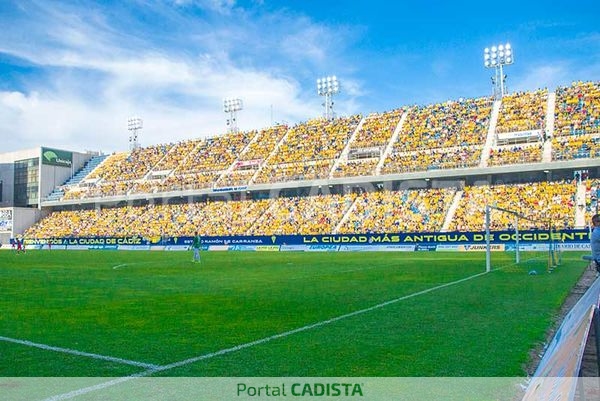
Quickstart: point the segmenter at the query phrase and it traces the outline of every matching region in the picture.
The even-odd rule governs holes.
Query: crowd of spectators
[[[573,82],[571,86],[560,87],[556,89],[554,136],[593,134],[600,134],[600,82]]]
[[[519,224],[521,229],[548,228],[549,218],[552,218],[552,224],[558,228],[573,228],[575,224],[575,208],[576,185],[571,181],[562,182],[538,182],[519,184],[472,186],[464,188],[464,192],[449,229],[460,231],[480,231],[485,230],[485,206],[490,205],[514,211],[528,218],[521,218]],[[505,230],[514,228],[515,216],[492,208],[491,215],[491,230]]]
[[[229,133],[225,135],[201,139],[198,145],[189,156],[182,161],[176,169],[176,173],[183,174],[194,172],[222,171],[227,169],[236,159],[253,138],[256,133],[254,130],[249,132]]]
[[[257,137],[248,147],[246,151],[240,155],[239,161],[265,160],[274,149],[277,144],[284,136],[289,128],[287,125],[277,125],[277,126],[266,128],[256,133]]]
[[[345,195],[322,195],[302,197],[280,198],[274,201],[273,205],[259,218],[249,231],[250,235],[259,235],[326,234],[332,233],[338,223],[352,204],[355,194]]]
[[[409,111],[399,136],[394,144],[391,154],[387,157],[382,170],[383,174],[444,168],[470,167],[475,166],[479,163],[482,149],[486,139],[492,104],[490,97],[489,98],[463,99],[414,108]]]
[[[274,149],[279,141],[283,138],[288,129],[287,125],[278,125],[276,126],[267,128],[260,131],[255,131],[256,137],[249,145],[245,151],[238,157],[238,161],[232,170],[222,175],[216,185],[220,187],[227,187],[248,185],[251,180]]]
[[[568,136],[553,138],[552,143],[552,160],[567,160],[583,158],[594,158],[600,156],[600,136],[584,135],[576,135],[572,136]]]
[[[375,175],[377,166],[379,159],[377,158],[367,158],[365,159],[359,159],[349,160],[343,163],[340,163],[333,172],[333,177],[337,178],[340,177],[365,176],[371,176]]]
[[[411,151],[411,152],[393,153],[387,157],[382,172],[384,174],[389,174],[440,169],[463,168],[476,167],[480,162],[482,146],[464,146],[458,147],[442,149]]]
[[[397,191],[384,191],[365,193],[360,196],[348,218],[340,228],[338,233],[374,233],[397,232],[432,232],[439,231],[442,227],[445,215],[456,189],[444,188],[446,189],[421,189]]]
[[[543,143],[536,143],[529,145],[512,145],[499,147],[490,149],[490,152],[488,162],[488,166],[493,166],[511,164],[538,163],[542,161],[543,151]]]
[[[539,89],[533,92],[517,92],[503,96],[496,127],[496,133],[500,133],[515,132],[531,130],[545,130],[545,122],[547,105],[548,93],[547,89]]]
[[[382,113],[373,113],[366,117],[361,129],[357,132],[356,136],[351,144],[351,149],[356,149],[376,147],[385,147],[390,140],[397,126],[404,111],[402,108]]]
[[[383,113],[374,113],[367,116],[349,145],[348,142],[363,117],[358,115],[330,120],[319,118],[291,127],[281,125],[260,130],[231,133],[216,137],[182,141],[177,143],[156,145],[111,155],[78,186],[66,188],[64,199],[75,199],[249,185],[301,180],[325,179],[331,177],[371,176],[376,174],[378,163],[383,162],[381,174],[392,174],[439,169],[475,167],[479,165],[489,126],[492,106],[492,98],[454,100],[426,106],[397,109]],[[552,140],[553,161],[600,156],[600,82],[576,82],[569,86],[556,89],[555,130]],[[496,131],[500,133],[537,129],[544,130],[548,93],[546,89],[533,92],[520,92],[505,96],[502,100]],[[532,144],[497,146],[490,150],[488,166],[541,162],[544,143],[540,141]],[[404,112],[407,118],[385,161],[381,158]],[[332,170],[347,144],[349,154]]]
[[[142,236],[148,238],[166,236],[192,236],[196,231],[208,235],[243,235],[265,211],[273,201],[267,200],[249,201],[251,200],[237,201],[199,202],[195,203],[134,206],[72,211],[59,211],[53,213],[27,230],[26,236],[43,238],[77,236],[85,237],[104,236]]]
[[[189,155],[191,155],[196,147],[201,143],[201,139],[196,139],[192,140],[187,140],[181,141],[175,144],[170,151],[153,169],[155,171],[168,171],[173,170],[179,167],[184,164]]]
[[[426,149],[449,148],[461,146],[483,145],[486,139],[492,104],[491,99],[487,98],[480,98],[476,99],[464,99],[457,101],[451,101],[415,108],[410,111],[398,138],[394,145],[394,153]]]
[[[268,165],[262,168],[254,182],[258,184],[263,183],[271,183],[300,180],[305,180],[324,179],[328,178],[329,174],[334,162],[333,160],[316,160],[318,161],[306,162],[300,162],[272,165]]]
[[[338,118],[332,120],[316,119],[294,126],[288,131],[287,136],[276,152],[268,158],[266,167],[259,172],[255,182],[262,183],[318,178],[327,178],[334,163],[341,153],[358,124],[361,118],[358,114],[350,117]]]
[[[396,191],[384,190],[360,194],[322,195],[254,200],[194,202],[196,203],[114,207],[90,210],[58,211],[39,221],[26,232],[26,237],[39,238],[79,236],[118,236],[140,235],[148,238],[166,235],[173,236],[190,236],[196,231],[206,235],[272,235],[295,234],[332,234],[345,215],[349,213],[338,233],[395,232],[431,232],[440,231],[456,190],[455,188],[439,189],[416,189]],[[520,220],[519,229],[546,228],[551,217],[553,225],[559,229],[575,227],[576,180],[565,181],[466,187],[449,227],[451,231],[481,231],[485,229],[485,205],[492,205],[517,212],[526,217]],[[504,230],[514,227],[515,216],[493,209],[491,219],[491,230]],[[597,197],[598,181],[587,180],[587,214],[591,213]]]
[[[380,157],[383,153],[385,148],[390,141],[404,111],[404,109],[396,109],[391,111],[383,113],[373,113],[366,117],[364,122],[351,143],[347,160],[339,164],[333,173],[333,177],[367,176],[375,174],[377,165]]]
[[[131,153],[118,153],[109,157],[109,158],[90,174],[89,178],[99,178],[106,182],[111,181],[129,181],[143,178],[167,153],[173,145],[169,144],[163,144],[142,148],[142,147],[134,149]]]

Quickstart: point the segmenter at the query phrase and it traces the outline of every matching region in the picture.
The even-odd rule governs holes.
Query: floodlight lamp
[[[496,52],[497,51],[497,47],[496,46],[492,46],[491,50],[492,52]]]
[[[503,51],[504,50],[504,46],[503,45],[499,45],[498,48],[499,51]]]
[[[486,47],[484,50],[484,53],[489,53],[490,51],[490,49]]]
[[[506,49],[511,49],[511,46],[508,42],[505,46]]]

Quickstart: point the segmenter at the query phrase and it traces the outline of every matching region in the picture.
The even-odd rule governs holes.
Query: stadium
[[[519,377],[534,374],[531,352],[543,344],[559,309],[587,266],[579,257],[589,246],[587,223],[597,210],[600,127],[600,82],[577,82],[554,91],[542,90],[422,106],[406,106],[365,116],[319,118],[291,126],[280,125],[246,132],[232,131],[220,136],[142,147],[108,155],[43,148],[3,155],[3,199],[14,198],[15,206],[2,208],[3,245],[9,249],[14,238],[23,238],[27,253],[2,252],[6,313],[2,321],[4,346],[19,364],[2,365],[4,376],[126,376],[146,368],[147,375],[190,376],[473,376]],[[144,252],[149,250],[188,251],[195,231],[202,236],[201,264],[192,264],[190,252]],[[43,306],[33,294],[43,291]],[[35,313],[34,323],[23,317]]]
[[[5,28],[0,48],[0,192],[0,392],[6,400],[263,400],[295,398],[349,400],[588,400],[600,395],[600,269],[593,259],[600,191],[600,95],[593,4],[557,12],[556,5],[519,4],[518,12],[501,16],[482,4],[466,12],[453,4],[347,3],[339,10],[306,3],[274,5],[264,1],[154,0],[121,2],[6,2],[0,17]],[[523,67],[508,91],[506,69],[514,63],[513,47],[507,42],[483,48],[492,36],[519,38]],[[481,50],[481,61],[471,63],[473,49]],[[128,137],[117,127],[128,117],[127,124]]]

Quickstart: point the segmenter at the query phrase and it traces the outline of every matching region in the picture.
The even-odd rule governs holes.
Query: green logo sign
[[[72,164],[72,152],[70,152],[59,150],[47,148],[42,148],[42,164],[71,168]]]

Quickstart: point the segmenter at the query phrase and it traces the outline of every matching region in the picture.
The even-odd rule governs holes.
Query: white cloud
[[[91,24],[83,23],[76,10],[63,14],[55,9],[46,9],[47,16],[57,16],[57,20],[38,17],[28,23],[37,24],[36,30],[53,32],[51,38],[16,43],[12,39],[0,40],[0,50],[44,70],[44,77],[24,82],[24,87],[18,91],[2,92],[0,99],[0,138],[12,138],[17,131],[21,139],[3,141],[3,146],[11,150],[42,145],[72,149],[123,150],[128,147],[127,118],[137,114],[145,121],[140,137],[143,144],[164,143],[186,138],[225,133],[226,116],[222,110],[222,99],[231,95],[244,99],[244,108],[239,115],[240,129],[263,128],[274,122],[298,122],[321,114],[320,101],[313,92],[306,93],[294,76],[294,70],[262,68],[258,59],[248,63],[233,56],[240,49],[218,47],[218,41],[226,39],[228,28],[216,26],[215,32],[204,35],[199,42],[195,31],[181,37],[182,47],[159,47],[136,38],[134,45],[128,39],[128,33],[119,34],[114,27],[107,25],[106,18],[97,11]],[[302,56],[299,52],[293,61],[297,66],[322,62],[323,56],[318,43],[320,28],[305,20],[296,23],[286,42],[290,47],[305,41],[312,50]],[[258,22],[246,23],[242,22],[230,32],[237,37],[249,36],[248,42],[261,42],[256,38],[263,34]],[[235,5],[233,1],[192,3],[232,9]],[[276,31],[287,28],[285,17],[278,14]],[[290,57],[281,47],[275,57]],[[358,93],[358,84],[352,84],[350,93]]]

